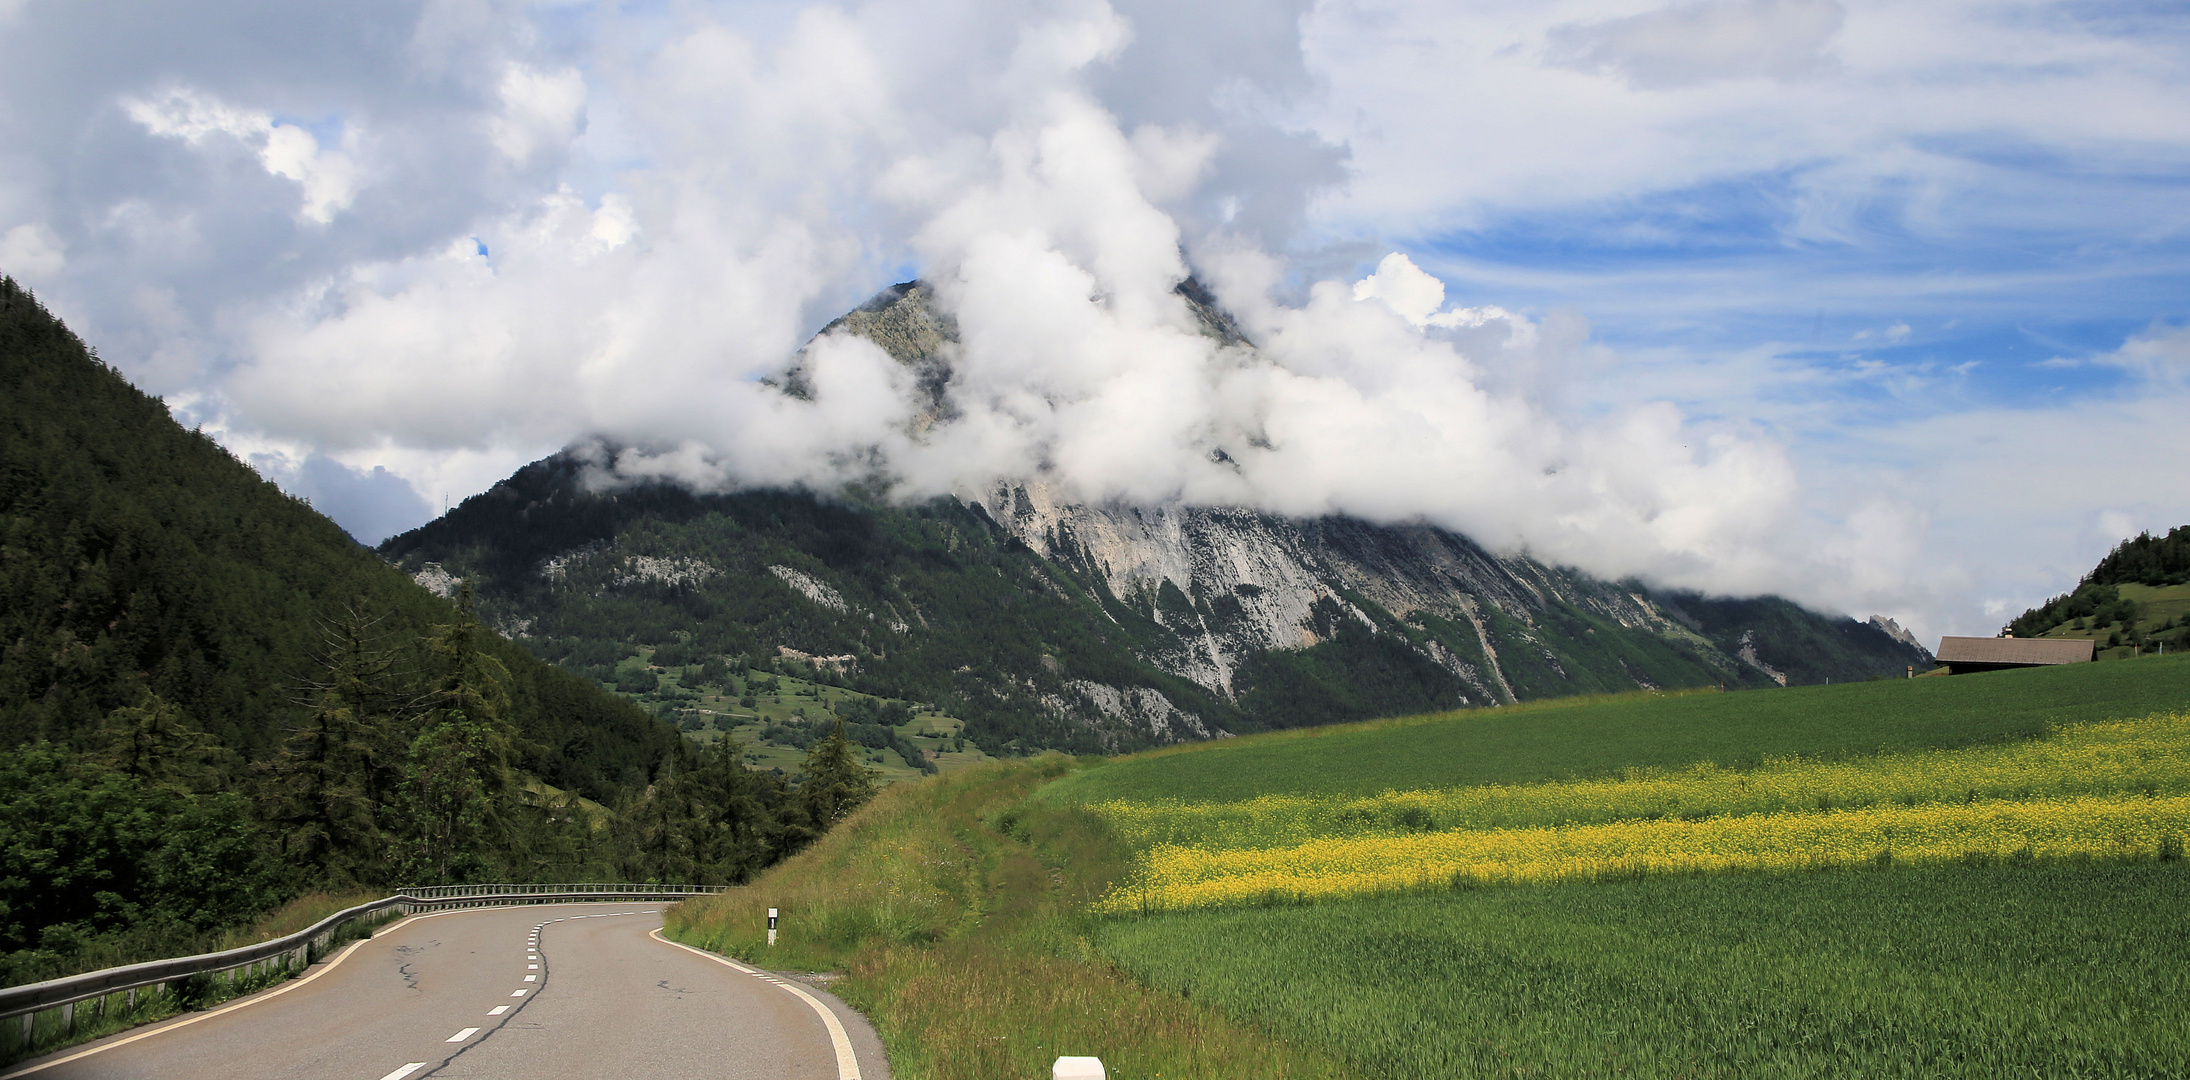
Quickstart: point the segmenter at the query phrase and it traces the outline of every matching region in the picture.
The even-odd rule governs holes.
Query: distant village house
[[[2086,639],[2016,638],[2011,637],[1943,637],[1935,659],[1955,675],[1977,672],[2094,661],[2096,642]]]

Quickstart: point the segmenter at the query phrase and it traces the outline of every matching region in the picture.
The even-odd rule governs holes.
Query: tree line
[[[550,787],[516,768],[527,739],[513,720],[510,679],[466,595],[450,621],[411,641],[391,639],[372,616],[351,608],[325,620],[318,667],[293,687],[296,708],[273,754],[250,762],[150,690],[102,718],[81,750],[43,741],[0,752],[0,982],[12,984],[185,949],[314,887],[333,891],[485,881],[652,881],[699,884],[736,884],[809,842],[873,794],[873,773],[861,766],[842,725],[814,743],[797,782],[745,769],[734,739],[705,752],[677,739],[651,784],[611,807]]]

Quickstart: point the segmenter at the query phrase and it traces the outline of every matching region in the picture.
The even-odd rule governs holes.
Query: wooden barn
[[[1956,675],[1976,672],[2094,661],[2096,642],[2086,639],[2020,638],[2008,637],[1943,637],[1936,655],[1937,662]]]

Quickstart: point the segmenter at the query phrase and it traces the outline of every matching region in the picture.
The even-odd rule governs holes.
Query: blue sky
[[[682,449],[656,464],[695,483],[829,482],[832,461],[885,450],[909,492],[957,490],[1052,463],[1088,497],[1184,498],[1433,521],[1595,570],[1729,592],[1779,591],[1824,608],[1897,616],[1925,633],[1984,632],[2073,580],[2121,537],[2190,520],[2190,246],[2190,13],[2180,5],[2019,0],[1431,0],[671,2],[116,3],[0,0],[0,96],[41,106],[0,113],[0,269],[26,282],[136,381],[368,541],[413,525],[536,457],[593,434]],[[939,280],[986,344],[968,351],[969,426],[932,445],[898,441],[891,374],[847,354],[836,396],[794,416],[753,390],[831,316],[913,272]],[[1257,382],[1172,336],[1161,298],[1191,268],[1258,330],[1281,377]],[[1205,450],[1258,428],[1297,434],[1237,477],[1204,475]]]

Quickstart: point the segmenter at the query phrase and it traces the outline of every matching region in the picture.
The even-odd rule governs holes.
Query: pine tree
[[[150,691],[144,691],[135,704],[118,707],[102,719],[97,730],[98,749],[92,758],[144,784],[165,785],[196,794],[220,789],[236,757],[191,721],[182,709]]]
[[[499,660],[479,647],[485,629],[478,623],[472,591],[467,587],[459,594],[455,621],[439,628],[428,649],[440,674],[428,698],[428,710],[420,733],[412,740],[405,776],[411,830],[406,866],[417,884],[452,883],[490,869],[489,851],[505,845],[513,825],[507,812],[515,787],[510,762],[516,736],[508,718],[507,671]]]
[[[874,796],[876,772],[860,764],[842,720],[838,718],[832,726],[831,734],[814,744],[802,766],[803,778],[798,789],[799,801],[816,831],[824,831],[849,815]]]
[[[404,746],[397,727],[413,703],[400,688],[398,653],[380,644],[376,630],[380,619],[366,616],[354,606],[323,624],[322,676],[303,685],[300,704],[308,710],[302,721],[286,728],[281,750],[267,765],[266,818],[280,831],[282,852],[293,864],[323,867],[342,881],[377,882],[386,877],[381,817],[384,806],[401,782]]]

